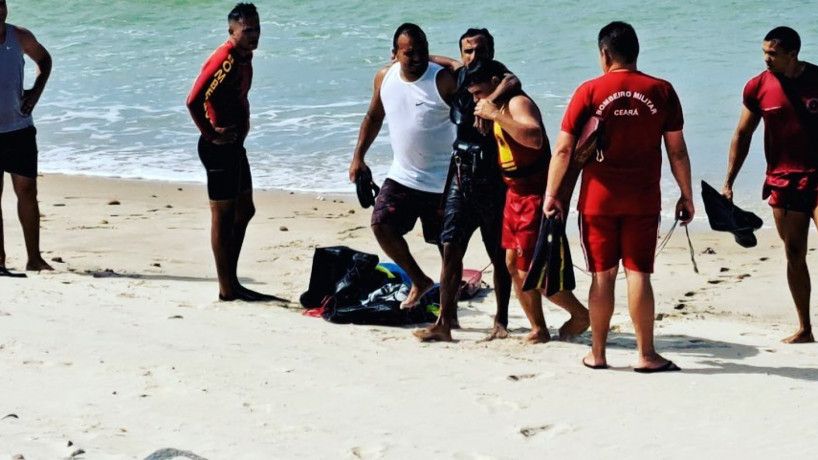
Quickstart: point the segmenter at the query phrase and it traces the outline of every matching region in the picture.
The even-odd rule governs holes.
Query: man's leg
[[[810,215],[806,213],[786,210],[782,208],[774,207],[773,212],[778,233],[784,244],[787,261],[787,276],[789,287],[795,306],[799,322],[799,328],[794,334],[784,339],[784,343],[809,343],[815,341],[812,332],[810,317],[810,307],[811,283],[806,258]],[[818,215],[818,211],[813,211],[813,219]]]
[[[423,341],[452,341],[451,332],[453,325],[453,320],[456,316],[458,291],[463,271],[463,265],[462,260],[465,253],[465,248],[453,241],[443,244],[443,264],[440,277],[440,311],[439,316],[435,324],[429,327],[413,331],[414,335]]]
[[[4,230],[3,225],[2,206],[0,205],[0,269],[6,268],[6,256],[4,242]],[[4,179],[5,172],[0,169],[0,203],[2,202],[2,195],[3,191]]]
[[[236,285],[237,279],[235,270],[237,258],[237,252],[234,248],[235,240],[233,234],[236,223],[236,200],[222,200],[216,201],[210,200],[211,214],[211,243],[216,265],[219,288],[219,300],[235,300],[239,298],[239,293]]]
[[[493,278],[496,302],[497,306],[492,333],[489,339],[504,339],[508,337],[508,316],[510,297],[512,285],[512,278],[505,266],[505,251],[497,243],[493,251],[488,252],[493,266]]]
[[[618,265],[608,270],[592,273],[592,279],[589,294],[589,299],[588,303],[592,334],[592,343],[591,352],[582,360],[586,365],[594,367],[607,367],[606,352],[606,344],[611,320],[614,310],[614,291]]]
[[[405,271],[412,281],[412,286],[406,300],[401,304],[401,308],[411,308],[433,287],[434,281],[426,275],[419,266],[410,252],[408,245],[402,234],[393,226],[386,224],[376,224],[371,226],[379,244],[386,255]]]
[[[656,369],[666,365],[669,361],[662,357],[656,352],[654,344],[654,329],[655,307],[654,296],[650,279],[650,274],[624,268],[627,278],[629,312],[634,326],[637,344],[638,359],[636,368]]]
[[[585,332],[590,325],[590,318],[588,309],[578,300],[572,291],[561,291],[547,298],[548,300],[564,309],[570,314],[570,318],[559,328],[559,338],[562,340],[570,340],[579,336]]]
[[[36,177],[32,178],[12,173],[11,175],[13,187],[18,199],[18,207],[17,205],[18,216],[22,226],[28,259],[26,266],[26,270],[33,271],[54,270],[41,256],[40,251],[40,215],[37,197],[37,188]]]
[[[532,331],[526,338],[526,341],[530,343],[545,343],[551,340],[545,321],[542,309],[541,295],[538,290],[523,291],[522,288],[527,272],[520,270],[517,265],[517,255],[516,250],[508,249],[506,253],[506,264],[518,298],[523,309],[530,323]]]

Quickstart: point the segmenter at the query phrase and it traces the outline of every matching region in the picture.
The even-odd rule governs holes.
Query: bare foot
[[[449,324],[451,329],[457,330],[461,329],[461,328],[458,317],[456,315],[449,320]]]
[[[240,296],[247,298],[242,300],[265,302],[266,301],[275,301],[287,303],[290,303],[289,300],[273,295],[260,293],[249,289],[243,286],[239,286],[238,291]]]
[[[796,333],[782,340],[782,342],[790,344],[807,343],[811,343],[815,342],[815,340],[811,330],[807,331],[808,330],[799,329]]]
[[[400,305],[400,309],[410,309],[416,306],[423,296],[435,285],[432,279],[427,277],[422,283],[414,283],[411,288],[407,297]]]
[[[590,323],[589,315],[586,311],[583,316],[577,317],[573,316],[560,327],[559,332],[559,339],[563,341],[569,341],[578,337],[588,330]]]
[[[488,340],[505,339],[509,337],[508,329],[503,325],[499,323],[495,323],[492,332],[488,338]]]
[[[413,330],[413,335],[422,341],[440,341],[451,342],[452,340],[450,327],[440,324],[436,324],[425,328],[418,328]]]
[[[54,270],[45,260],[40,257],[36,258],[38,259],[29,260],[26,266],[26,271],[50,271]]]
[[[530,344],[545,343],[549,342],[551,339],[549,332],[547,330],[535,330],[530,333],[525,337],[525,341]]]

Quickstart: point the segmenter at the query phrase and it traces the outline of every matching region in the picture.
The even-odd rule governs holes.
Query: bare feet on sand
[[[27,262],[26,269],[28,271],[50,271],[54,270],[45,260],[40,257],[30,260]]]
[[[559,339],[562,341],[569,341],[578,337],[590,328],[590,319],[587,310],[584,315],[580,317],[573,316],[560,327],[559,332]]]
[[[812,331],[810,330],[799,329],[796,333],[782,340],[782,342],[790,344],[809,343],[814,343],[815,341]]]
[[[219,301],[235,301],[237,300],[249,302],[263,302],[274,301],[288,303],[290,302],[285,299],[272,295],[260,293],[241,286],[237,287],[232,294],[225,294],[219,293]]]
[[[488,338],[488,340],[505,339],[509,337],[508,329],[503,325],[495,322],[492,332]]]
[[[551,338],[549,333],[546,328],[545,330],[537,330],[530,333],[525,337],[525,341],[530,344],[545,343],[550,342]]]
[[[411,288],[407,297],[400,305],[400,309],[410,309],[417,305],[421,299],[434,285],[434,281],[430,278],[427,277],[422,283],[414,283]]]
[[[420,340],[425,342],[428,341],[441,341],[450,342],[452,341],[451,330],[449,327],[439,324],[435,324],[426,328],[418,328],[413,331],[413,335]]]

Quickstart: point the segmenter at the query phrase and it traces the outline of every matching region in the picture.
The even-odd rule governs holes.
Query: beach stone
[[[52,256],[51,261],[59,263],[64,263],[64,259],[63,261],[62,257],[53,257]]]
[[[289,231],[287,230],[289,229],[285,226],[280,226],[279,230],[283,232]]]

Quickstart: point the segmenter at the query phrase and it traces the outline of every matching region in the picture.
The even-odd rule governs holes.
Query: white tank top
[[[0,133],[16,131],[34,125],[31,115],[22,115],[21,110],[21,103],[23,91],[24,63],[23,54],[13,26],[7,22],[5,43],[0,44]]]
[[[393,161],[387,177],[406,187],[425,192],[442,193],[447,175],[452,145],[456,135],[456,126],[449,121],[449,107],[442,99],[437,88],[436,75],[443,67],[430,62],[427,71],[415,82],[407,82],[400,76],[400,64],[396,63],[392,65],[385,76],[380,89],[380,94],[385,112],[393,154]]]

